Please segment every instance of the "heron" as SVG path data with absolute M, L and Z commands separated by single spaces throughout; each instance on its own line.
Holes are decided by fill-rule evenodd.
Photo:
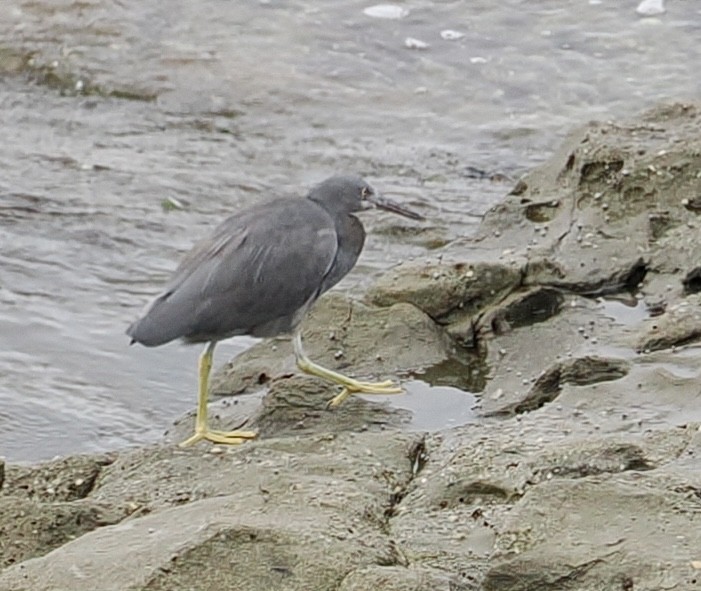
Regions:
M 356 263 L 364 245 L 366 233 L 356 213 L 377 207 L 419 221 L 422 216 L 381 195 L 360 176 L 339 175 L 330 177 L 314 187 L 305 197 L 278 198 L 262 202 L 228 217 L 206 238 L 194 246 L 184 257 L 163 289 L 126 331 L 132 342 L 152 348 L 179 339 L 189 343 L 207 343 L 199 358 L 198 395 L 194 434 L 179 445 L 186 446 L 205 440 L 220 444 L 235 444 L 256 437 L 255 431 L 221 431 L 209 429 L 207 413 L 209 379 L 215 346 L 221 340 L 243 335 L 266 338 L 293 333 L 293 345 L 296 363 L 301 371 L 342 386 L 341 392 L 329 404 L 338 404 L 352 394 L 396 394 L 402 390 L 391 381 L 373 382 L 360 381 L 314 363 L 304 352 L 299 325 L 314 302 L 349 273 Z

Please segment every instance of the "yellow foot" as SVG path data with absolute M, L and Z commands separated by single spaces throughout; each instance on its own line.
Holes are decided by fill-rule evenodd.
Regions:
M 247 440 L 255 438 L 258 433 L 251 431 L 232 431 L 228 432 L 222 431 L 214 431 L 207 429 L 199 429 L 192 436 L 179 444 L 180 447 L 186 447 L 205 439 L 213 443 L 234 445 L 242 443 Z
M 381 395 L 399 394 L 403 392 L 402 388 L 396 385 L 392 381 L 376 382 L 366 382 L 354 381 L 355 382 L 344 386 L 341 392 L 327 403 L 328 408 L 336 407 L 343 403 L 350 396 L 357 393 Z

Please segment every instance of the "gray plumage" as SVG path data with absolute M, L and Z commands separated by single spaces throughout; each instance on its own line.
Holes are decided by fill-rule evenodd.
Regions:
M 260 337 L 269 337 L 293 331 L 315 300 L 339 281 L 353 268 L 364 245 L 365 232 L 354 212 L 376 206 L 416 219 L 421 217 L 381 197 L 361 177 L 335 176 L 315 187 L 306 198 L 277 199 L 261 203 L 228 218 L 206 239 L 195 246 L 184 258 L 164 290 L 126 331 L 133 341 L 148 346 L 157 346 L 179 338 L 189 342 L 210 342 L 244 334 Z

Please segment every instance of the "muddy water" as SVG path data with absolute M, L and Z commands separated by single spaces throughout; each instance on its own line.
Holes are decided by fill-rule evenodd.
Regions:
M 196 350 L 175 343 L 153 351 L 127 345 L 123 330 L 172 269 L 183 252 L 226 214 L 269 195 L 297 193 L 335 171 L 358 171 L 394 197 L 422 211 L 430 220 L 422 225 L 381 215 L 365 218 L 371 234 L 361 263 L 341 287 L 358 291 L 383 268 L 473 230 L 480 214 L 510 188 L 513 178 L 545 158 L 569 127 L 590 119 L 627 115 L 660 100 L 698 97 L 701 90 L 696 65 L 700 62 L 701 9 L 693 2 L 669 2 L 668 13 L 652 20 L 637 17 L 634 2 L 533 1 L 487 2 L 404 2 L 409 14 L 399 19 L 373 18 L 362 13 L 372 2 L 206 2 L 5 0 L 0 27 L 1 110 L 0 177 L 0 453 L 12 460 L 33 460 L 70 452 L 102 450 L 156 439 L 174 418 L 194 405 Z M 218 360 L 229 357 L 247 345 L 245 340 L 221 346 Z M 407 48 L 407 38 L 429 44 L 425 49 Z M 441 424 L 440 417 L 431 416 L 431 427 Z

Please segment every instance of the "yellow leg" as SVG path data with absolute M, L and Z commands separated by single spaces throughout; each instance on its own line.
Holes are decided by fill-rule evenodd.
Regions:
M 293 342 L 297 365 L 304 372 L 332 382 L 340 385 L 344 388 L 341 393 L 329 402 L 329 406 L 336 406 L 340 404 L 351 395 L 356 393 L 375 394 L 381 395 L 402 393 L 402 389 L 390 380 L 379 382 L 369 382 L 359 381 L 319 365 L 311 361 L 306 355 L 303 350 L 300 332 L 295 334 Z
M 199 373 L 198 402 L 195 426 L 195 432 L 191 437 L 180 443 L 181 447 L 189 446 L 201 440 L 205 440 L 222 444 L 238 444 L 248 439 L 255 438 L 257 434 L 252 431 L 213 431 L 208 428 L 207 409 L 209 376 L 211 371 L 214 349 L 217 341 L 211 341 L 199 357 Z

